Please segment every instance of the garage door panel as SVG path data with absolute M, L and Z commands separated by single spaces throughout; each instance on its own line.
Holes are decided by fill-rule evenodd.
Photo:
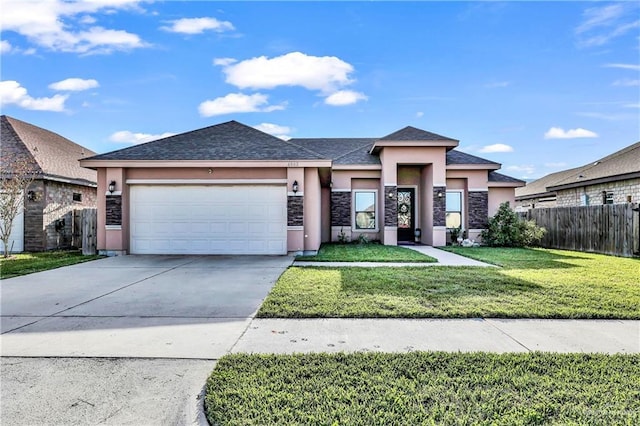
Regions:
M 270 186 L 168 186 L 132 185 L 131 190 L 131 252 L 143 254 L 286 254 L 286 188 Z

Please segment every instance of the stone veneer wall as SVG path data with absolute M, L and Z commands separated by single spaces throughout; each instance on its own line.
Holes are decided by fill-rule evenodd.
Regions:
M 106 226 L 113 225 L 122 225 L 122 195 L 106 195 Z
M 287 226 L 303 226 L 304 208 L 303 196 L 287 196 Z
M 32 183 L 27 191 L 35 191 L 36 201 L 25 200 L 25 224 L 24 237 L 25 251 L 40 251 L 70 247 L 73 234 L 73 210 L 96 207 L 96 188 L 53 181 L 45 181 L 39 180 Z M 73 193 L 82 193 L 82 202 L 73 201 Z M 56 230 L 56 222 L 64 218 L 64 226 L 60 229 Z
M 469 229 L 484 229 L 488 222 L 488 191 L 469 191 L 468 196 L 468 225 Z
M 446 226 L 446 186 L 433 186 L 433 226 Z M 442 195 L 440 198 L 437 194 L 441 191 Z
M 397 209 L 398 205 L 397 194 L 397 186 L 385 186 L 385 195 L 384 193 L 385 200 L 384 225 L 390 227 L 397 227 L 398 221 Z
M 627 196 L 631 196 L 631 202 L 637 203 L 640 202 L 640 178 L 632 179 L 587 186 L 558 191 L 556 204 L 558 207 L 577 206 L 581 206 L 581 196 L 586 193 L 589 197 L 589 205 L 599 205 L 603 203 L 602 196 L 603 191 L 614 192 L 614 204 L 627 203 Z
M 351 227 L 351 211 L 352 197 L 351 192 L 344 191 L 340 192 L 331 192 L 331 226 L 344 226 Z

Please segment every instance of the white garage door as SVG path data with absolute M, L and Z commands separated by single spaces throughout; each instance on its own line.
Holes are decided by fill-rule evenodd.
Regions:
M 8 245 L 10 250 L 15 253 L 22 252 L 24 251 L 24 211 L 21 211 L 14 219 L 11 229 L 10 240 Z M 4 253 L 4 245 L 2 241 L 0 241 L 0 250 Z
M 132 185 L 130 189 L 131 203 L 130 231 L 131 253 L 138 254 L 287 254 L 287 195 L 285 186 L 239 186 L 169 185 Z

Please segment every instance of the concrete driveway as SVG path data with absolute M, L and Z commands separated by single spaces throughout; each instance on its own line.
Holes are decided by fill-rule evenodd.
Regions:
M 0 283 L 2 387 L 2 424 L 183 424 L 195 420 L 196 397 L 218 358 L 231 351 L 278 277 L 292 263 L 292 258 L 284 256 L 124 256 L 104 259 L 6 280 Z

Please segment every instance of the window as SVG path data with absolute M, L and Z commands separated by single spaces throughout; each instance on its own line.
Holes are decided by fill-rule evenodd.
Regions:
M 603 191 L 603 204 L 614 204 L 614 193 L 610 191 Z
M 461 228 L 463 223 L 462 218 L 462 191 L 446 191 L 446 228 Z
M 80 193 L 76 193 L 74 192 L 72 196 L 73 201 L 76 202 L 81 202 L 82 200 L 82 194 Z
M 354 226 L 355 230 L 376 230 L 376 213 L 377 209 L 376 196 L 376 191 L 354 191 Z

